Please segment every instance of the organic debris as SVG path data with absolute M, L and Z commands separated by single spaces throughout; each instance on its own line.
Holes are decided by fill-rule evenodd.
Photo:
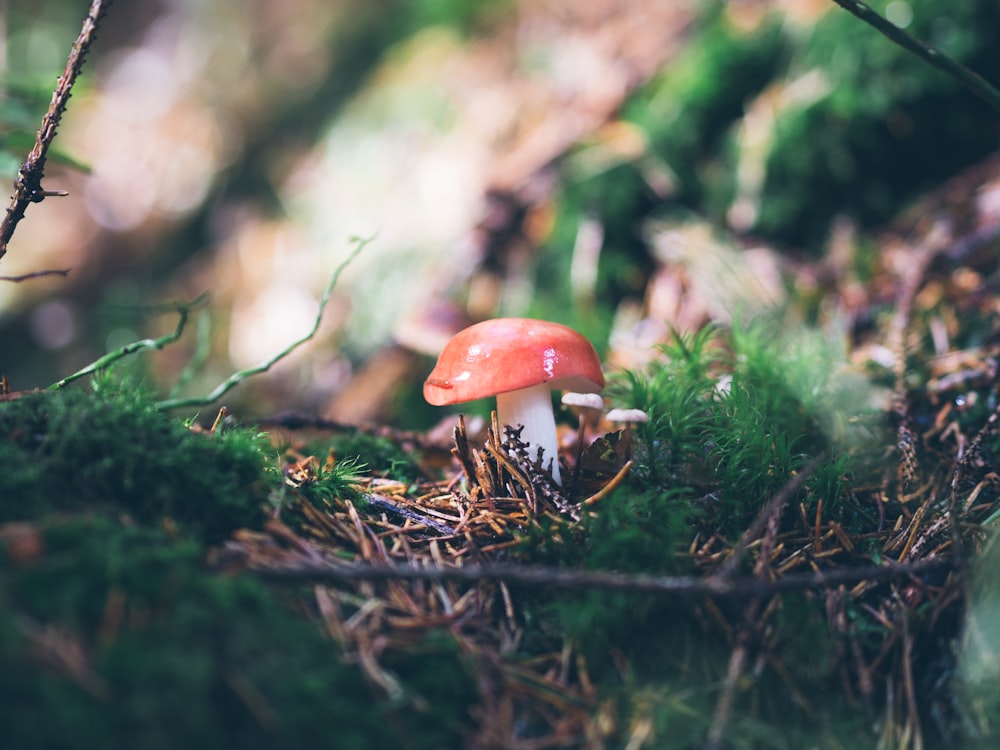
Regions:
M 943 644 L 956 637 L 964 596 L 966 563 L 983 540 L 983 524 L 997 512 L 1000 482 L 983 451 L 996 440 L 1000 407 L 969 420 L 970 383 L 990 384 L 997 353 L 990 346 L 932 361 L 930 388 L 921 395 L 899 378 L 890 407 L 899 424 L 913 424 L 895 446 L 858 464 L 845 496 L 817 495 L 816 475 L 837 465 L 830 447 L 797 466 L 769 498 L 763 498 L 741 534 L 733 536 L 712 510 L 697 515 L 682 566 L 693 578 L 620 574 L 614 579 L 538 565 L 537 546 L 564 551 L 593 544 L 591 520 L 601 518 L 605 498 L 644 492 L 628 475 L 637 460 L 649 461 L 646 424 L 606 434 L 583 449 L 578 462 L 563 456 L 567 486 L 561 489 L 520 440 L 518 430 L 498 425 L 495 416 L 482 444 L 472 442 L 460 417 L 452 450 L 458 472 L 446 479 L 408 482 L 378 477 L 356 477 L 350 493 L 315 503 L 304 491 L 323 474 L 314 456 L 289 465 L 285 473 L 292 494 L 261 533 L 241 532 L 215 559 L 275 580 L 313 581 L 316 606 L 329 633 L 386 695 L 422 705 L 383 663 L 386 654 L 406 649 L 430 632 L 445 629 L 475 666 L 479 698 L 473 746 L 597 746 L 626 731 L 628 706 L 611 701 L 595 685 L 590 655 L 565 634 L 549 651 L 524 653 L 534 585 L 567 592 L 594 585 L 620 591 L 658 591 L 682 600 L 706 638 L 729 644 L 730 655 L 705 737 L 711 747 L 726 742 L 749 671 L 767 670 L 807 717 L 822 711 L 811 692 L 817 672 L 802 672 L 800 636 L 790 631 L 789 617 L 823 617 L 823 666 L 812 666 L 839 687 L 845 701 L 880 705 L 882 733 L 898 746 L 924 734 L 947 735 L 961 719 L 941 686 L 954 677 L 954 656 Z M 719 488 L 709 483 L 696 503 L 712 504 Z M 704 472 L 688 466 L 675 479 L 689 482 Z M 726 369 L 716 361 L 706 380 L 714 383 Z M 638 718 L 631 735 L 649 728 Z M 908 329 L 911 321 L 896 319 L 893 325 Z M 951 451 L 950 470 L 940 460 Z M 713 387 L 713 398 L 730 398 Z M 471 576 L 448 575 L 467 568 Z
M 214 565 L 230 570 L 243 568 L 262 573 L 323 561 L 349 560 L 377 567 L 388 565 L 440 570 L 499 559 L 516 559 L 518 548 L 532 531 L 576 536 L 582 505 L 572 493 L 557 486 L 538 458 L 531 459 L 517 429 L 497 425 L 495 413 L 483 445 L 471 445 L 462 419 L 455 431 L 453 453 L 463 471 L 449 480 L 408 483 L 375 477 L 356 478 L 354 499 L 339 496 L 320 503 L 308 501 L 304 490 L 324 474 L 313 455 L 286 466 L 286 481 L 294 496 L 266 524 L 264 533 L 241 531 L 214 556 Z M 474 747 L 502 746 L 529 727 L 533 747 L 576 746 L 595 733 L 590 721 L 597 706 L 597 693 L 588 676 L 585 659 L 567 643 L 558 651 L 533 655 L 527 662 L 514 658 L 523 638 L 523 619 L 516 594 L 503 582 L 402 581 L 389 579 L 348 585 L 314 584 L 315 604 L 328 632 L 377 687 L 393 699 L 411 701 L 416 708 L 426 709 L 419 696 L 411 695 L 379 658 L 387 652 L 404 651 L 433 631 L 446 630 L 476 667 L 480 700 Z M 608 464 L 604 477 L 617 477 L 624 467 Z M 591 484 L 597 472 L 587 469 Z
M 464 242 L 419 241 L 419 225 L 434 217 L 398 177 L 400 204 L 383 190 L 377 202 L 405 225 L 406 257 L 440 273 L 432 284 L 416 283 L 408 265 L 355 275 L 353 321 L 417 292 L 449 306 L 445 328 L 511 311 L 573 324 L 606 350 L 608 407 L 640 410 L 614 430 L 610 413 L 566 431 L 559 456 L 544 456 L 494 418 L 481 441 L 461 417 L 451 444 L 424 433 L 344 426 L 320 417 L 277 417 L 270 438 L 221 411 L 211 429 L 187 428 L 162 410 L 206 406 L 316 337 L 339 270 L 329 282 L 309 334 L 197 398 L 151 399 L 121 386 L 106 367 L 177 342 L 194 303 L 180 306 L 178 327 L 104 353 L 48 392 L 13 391 L 0 377 L 0 721 L 11 746 L 59 746 L 84 735 L 96 746 L 278 747 L 887 747 L 995 743 L 1000 680 L 996 590 L 984 541 L 1000 514 L 1000 423 L 997 243 L 1000 232 L 996 128 L 967 97 L 893 48 L 863 41 L 846 13 L 805 21 L 754 2 L 663 10 L 654 24 L 644 0 L 582 15 L 522 2 L 496 33 L 469 33 L 469 55 L 451 58 L 434 33 L 398 50 L 389 64 L 329 56 L 328 65 L 374 82 L 372 100 L 384 113 L 383 86 L 402 89 L 404 58 L 430 71 L 435 90 L 464 103 L 443 118 L 463 126 L 441 132 L 451 145 L 492 134 L 480 219 Z M 257 383 L 283 408 L 307 381 L 328 418 L 426 424 L 414 388 L 428 343 L 405 336 L 359 366 L 370 332 L 351 330 L 336 366 Z M 224 177 L 208 177 L 221 162 L 206 149 L 202 182 L 213 200 L 190 215 L 182 244 L 222 226 L 225 272 L 202 271 L 225 306 L 282 279 L 260 269 L 285 268 L 300 291 L 311 281 L 271 220 L 213 221 L 231 208 Z M 946 26 L 930 0 L 912 4 L 911 34 L 963 30 L 964 62 L 994 77 L 993 9 L 973 0 L 949 4 Z M 350 190 L 324 189 L 318 173 L 353 182 L 344 157 L 358 143 L 349 138 L 323 158 L 303 150 L 308 173 L 282 169 L 319 206 L 312 236 L 351 211 Z M 250 144 L 270 143 L 322 101 L 323 120 L 343 99 L 314 80 L 302 103 L 250 108 Z M 882 237 L 867 234 L 920 192 L 975 160 L 979 164 L 928 196 Z M 242 206 L 261 162 L 274 153 L 253 148 L 230 172 Z M 378 13 L 360 18 L 359 50 L 387 29 Z M 489 107 L 488 67 L 510 76 L 515 84 Z M 365 148 L 362 170 L 382 153 L 417 174 L 396 148 Z M 620 59 L 625 48 L 637 51 L 624 68 L 585 63 Z M 115 163 L 138 147 L 109 140 Z M 93 375 L 92 394 L 62 385 Z M 532 96 L 538 69 L 547 70 L 544 97 Z M 178 387 L 195 371 L 186 367 L 165 376 Z M 341 47 L 318 34 L 309 50 Z

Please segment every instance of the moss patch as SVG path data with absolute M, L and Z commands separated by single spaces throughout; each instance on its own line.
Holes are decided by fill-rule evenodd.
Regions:
M 470 729 L 470 705 L 477 697 L 465 658 L 448 634 L 431 629 L 412 640 L 405 652 L 390 651 L 381 655 L 403 692 L 389 701 L 321 625 L 311 587 L 271 587 L 248 575 L 222 575 L 205 565 L 210 548 L 240 528 L 260 528 L 269 494 L 281 485 L 277 453 L 256 430 L 235 427 L 207 434 L 159 412 L 144 395 L 121 388 L 101 388 L 97 394 L 78 390 L 32 394 L 0 404 L 0 670 L 0 720 L 10 747 L 78 747 L 82 737 L 94 748 L 248 747 L 425 748 L 457 746 Z
M 125 389 L 107 388 L 96 396 L 76 388 L 54 393 L 39 392 L 0 405 L 0 463 L 4 468 L 4 500 L 0 504 L 0 521 L 31 520 L 55 512 L 101 511 L 127 515 L 138 523 L 169 522 L 209 543 L 222 540 L 235 528 L 256 524 L 274 478 L 267 479 L 276 457 L 266 437 L 245 429 L 218 432 L 211 436 L 191 431 L 183 423 L 160 412 L 145 395 Z

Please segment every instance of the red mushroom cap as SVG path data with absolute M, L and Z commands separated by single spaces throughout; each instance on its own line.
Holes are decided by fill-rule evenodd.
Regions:
M 557 388 L 581 392 L 596 392 L 604 388 L 604 378 L 599 359 L 593 347 L 587 339 L 573 329 L 557 323 L 523 318 L 499 318 L 478 323 L 457 333 L 444 348 L 434 369 L 425 382 L 423 391 L 425 399 L 431 404 L 439 406 L 465 402 L 547 383 Z

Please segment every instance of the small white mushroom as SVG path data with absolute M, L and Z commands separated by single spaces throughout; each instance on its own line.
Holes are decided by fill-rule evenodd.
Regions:
M 611 410 L 607 413 L 606 418 L 609 422 L 618 423 L 624 423 L 629 429 L 633 423 L 647 423 L 649 418 L 646 412 L 638 408 L 622 409 L 617 408 Z
M 561 403 L 575 409 L 582 419 L 584 415 L 588 415 L 587 410 L 601 410 L 604 406 L 604 399 L 598 393 L 589 393 L 567 392 L 561 397 Z
M 578 418 L 578 429 L 576 437 L 576 460 L 574 465 L 578 468 L 580 460 L 586 445 L 586 431 L 588 427 L 595 428 L 604 406 L 604 398 L 596 393 L 566 392 L 561 399 L 562 404 L 571 408 Z
M 632 427 L 633 423 L 646 423 L 649 419 L 648 415 L 645 411 L 635 408 L 628 409 L 613 409 L 609 411 L 605 418 L 610 422 L 615 423 L 624 423 L 624 428 L 622 438 L 623 444 L 627 446 L 628 453 L 631 453 L 632 447 Z

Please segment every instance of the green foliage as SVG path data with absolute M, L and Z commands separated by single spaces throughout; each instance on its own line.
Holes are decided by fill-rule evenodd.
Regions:
M 396 442 L 381 436 L 359 431 L 351 434 L 338 434 L 331 439 L 331 447 L 339 462 L 346 458 L 352 460 L 360 467 L 372 467 L 379 475 L 402 481 L 414 481 L 420 474 L 420 470 L 411 452 L 407 452 Z
M 825 235 L 830 217 L 836 212 L 848 213 L 867 226 L 886 221 L 906 201 L 997 147 L 996 118 L 981 101 L 955 81 L 845 13 L 833 11 L 803 37 L 789 64 L 789 78 L 814 70 L 822 73 L 828 92 L 813 103 L 790 110 L 779 119 L 768 163 L 760 215 L 755 230 L 794 243 L 814 243 Z M 943 6 L 934 0 L 912 0 L 908 5 L 914 18 L 906 31 L 940 48 L 944 53 L 991 81 L 1000 80 L 1000 62 L 995 53 L 994 30 L 1000 22 L 1000 7 L 990 1 L 962 0 Z M 873 7 L 882 14 L 889 2 L 872 2 Z
M 127 515 L 142 524 L 170 520 L 182 530 L 211 542 L 222 540 L 235 528 L 256 524 L 275 478 L 271 479 L 275 457 L 266 437 L 251 429 L 224 429 L 211 436 L 197 433 L 161 413 L 145 393 L 122 387 L 104 385 L 96 395 L 77 389 L 34 394 L 0 404 L 0 465 L 5 466 L 0 485 L 0 521 L 35 519 L 53 512 L 76 512 L 100 509 Z
M 37 128 L 51 92 L 37 92 L 23 88 L 8 93 L 0 99 L 0 176 L 6 181 L 13 181 L 21 164 L 34 144 L 34 132 Z M 0 79 L 0 83 L 6 83 L 9 88 L 9 83 Z
M 438 25 L 450 27 L 465 34 L 472 34 L 480 30 L 498 17 L 513 12 L 514 4 L 509 0 L 476 0 L 472 2 L 468 0 L 420 0 L 416 2 L 410 2 L 403 5 L 403 9 L 409 16 L 409 22 L 414 29 Z
M 1000 737 L 1000 586 L 997 581 L 996 571 L 1000 561 L 1000 544 L 995 522 L 986 550 L 977 563 L 969 593 L 969 610 L 959 650 L 957 684 L 961 709 L 971 734 L 976 740 L 974 747 L 993 748 Z
M 710 422 L 717 377 L 725 354 L 718 344 L 719 332 L 711 326 L 707 326 L 693 336 L 674 335 L 672 343 L 661 347 L 662 356 L 656 359 L 647 372 L 627 371 L 610 384 L 611 400 L 646 411 L 648 422 L 636 426 L 636 459 L 635 476 L 646 483 L 659 487 L 676 484 L 678 476 L 687 470 L 703 451 L 703 436 Z
M 342 660 L 336 647 L 317 626 L 292 613 L 286 602 L 251 577 L 222 577 L 204 571 L 200 546 L 154 529 L 134 528 L 99 515 L 52 522 L 44 526 L 45 558 L 24 567 L 7 567 L 0 581 L 0 715 L 9 747 L 75 747 L 84 736 L 89 747 L 112 748 L 222 747 L 283 748 L 441 747 L 454 745 L 466 719 L 464 708 L 473 692 L 453 643 L 431 640 L 412 657 L 398 659 L 392 664 L 423 700 L 445 710 L 439 720 L 372 698 L 358 669 Z M 52 669 L 39 668 L 40 656 Z M 436 669 L 423 668 L 432 659 Z
M 679 554 L 690 541 L 690 518 L 694 512 L 690 493 L 684 488 L 666 491 L 646 490 L 633 483 L 601 500 L 599 511 L 585 519 L 586 535 L 583 545 L 570 545 L 564 553 L 581 558 L 574 563 L 584 568 L 643 573 L 676 574 L 691 572 Z M 582 593 L 568 593 L 551 602 L 565 636 L 588 654 L 590 664 L 596 671 L 609 667 L 607 656 L 612 647 L 647 663 L 652 658 L 649 651 L 662 648 L 664 643 L 677 643 L 678 639 L 698 637 L 687 630 L 694 626 L 686 615 L 678 616 L 673 604 L 654 597 L 622 592 L 595 591 Z M 667 653 L 663 655 L 671 665 L 677 655 Z
M 0 542 L 0 716 L 9 744 L 19 747 L 74 747 L 83 736 L 90 746 L 104 748 L 239 747 L 445 747 L 457 745 L 469 726 L 469 707 L 476 694 L 464 656 L 451 636 L 432 631 L 402 652 L 382 652 L 381 668 L 391 670 L 404 692 L 392 702 L 369 690 L 367 678 L 344 658 L 320 625 L 301 615 L 312 608 L 308 592 L 273 590 L 250 576 L 225 577 L 204 567 L 207 545 L 220 542 L 236 528 L 259 526 L 262 506 L 280 483 L 275 452 L 265 437 L 253 430 L 220 426 L 212 434 L 198 432 L 163 414 L 148 396 L 104 377 L 95 379 L 91 394 L 75 388 L 27 395 L 0 405 L 0 522 L 29 521 L 45 553 L 27 561 Z M 337 461 L 301 491 L 312 500 L 349 496 L 362 468 L 355 459 Z
M 48 88 L 25 86 L 0 76 L 0 87 L 6 87 L 6 92 L 0 99 L 0 178 L 11 183 L 17 175 L 18 170 L 36 143 L 36 134 L 51 97 L 51 92 Z M 50 146 L 46 156 L 50 162 L 86 172 L 87 166 L 56 146 Z
M 733 713 L 723 738 L 723 746 L 735 750 L 797 750 L 801 748 L 817 748 L 872 747 L 872 718 L 864 708 L 846 705 L 842 702 L 824 702 L 826 685 L 817 682 L 808 686 L 816 692 L 790 697 L 787 684 L 765 675 L 759 688 L 752 691 L 738 690 Z M 649 747 L 667 747 L 679 750 L 694 750 L 705 747 L 705 738 L 710 728 L 717 697 L 714 686 L 724 678 L 726 667 L 724 649 L 693 641 L 674 643 L 676 671 L 648 679 L 633 677 L 622 692 L 622 702 L 634 721 L 647 721 L 652 731 Z M 761 716 L 775 717 L 771 721 Z
M 724 223 L 737 189 L 735 178 L 745 164 L 760 164 L 764 182 L 749 195 L 758 212 L 748 231 L 780 244 L 817 250 L 828 240 L 830 219 L 838 215 L 852 216 L 862 226 L 880 225 L 922 192 L 997 148 L 996 116 L 973 93 L 847 13 L 833 8 L 807 28 L 774 13 L 749 32 L 732 24 L 719 3 L 711 3 L 698 21 L 696 32 L 677 56 L 622 106 L 622 119 L 640 128 L 648 147 L 640 157 L 616 160 L 602 170 L 584 169 L 575 154 L 566 160 L 556 200 L 556 223 L 537 268 L 536 285 L 547 290 L 531 312 L 595 331 L 589 319 L 614 306 L 623 296 L 640 294 L 651 263 L 642 238 L 643 225 L 652 218 L 690 211 Z M 992 31 L 1000 24 L 1000 7 L 990 1 L 964 0 L 945 6 L 934 0 L 908 2 L 914 18 L 908 30 L 990 81 L 1000 81 L 1000 64 Z M 602 304 L 590 308 L 574 300 L 568 283 L 571 249 L 583 220 L 596 218 L 604 232 L 597 296 Z M 757 99 L 774 122 L 749 143 L 739 138 L 745 115 Z M 651 162 L 673 183 L 666 195 L 654 191 L 647 177 Z M 884 13 L 887 1 L 871 3 Z
M 686 572 L 686 565 L 679 564 L 677 552 L 690 540 L 690 518 L 693 511 L 690 491 L 683 487 L 663 491 L 654 489 L 643 491 L 640 484 L 634 483 L 626 489 L 614 493 L 601 502 L 600 511 L 586 518 L 585 525 L 589 540 L 586 551 L 586 566 L 594 569 L 669 574 Z
M 706 175 L 729 175 L 730 167 L 720 164 L 720 147 L 727 131 L 742 113 L 746 100 L 765 85 L 784 53 L 777 23 L 768 23 L 755 33 L 746 34 L 731 27 L 714 5 L 702 20 L 697 36 L 665 69 L 623 105 L 623 119 L 638 126 L 648 140 L 648 153 L 639 159 L 613 160 L 606 168 L 595 170 L 582 166 L 586 159 L 569 157 L 556 199 L 555 225 L 537 262 L 535 285 L 546 293 L 536 295 L 527 314 L 565 323 L 600 341 L 606 340 L 611 320 L 606 311 L 614 309 L 623 296 L 642 293 L 651 267 L 642 233 L 644 221 L 663 208 L 663 198 L 650 187 L 646 174 L 650 158 L 669 172 L 674 183 L 670 199 L 687 207 L 700 207 L 705 199 Z M 581 224 L 589 216 L 599 222 L 604 234 L 597 279 L 596 299 L 575 299 L 570 284 L 571 251 Z
M 718 399 L 718 408 L 706 438 L 708 443 L 707 465 L 714 482 L 714 498 L 719 501 L 718 522 L 728 536 L 738 535 L 761 509 L 766 501 L 782 488 L 809 458 L 798 449 L 806 436 L 783 428 L 787 426 L 776 422 L 776 415 L 757 391 L 737 382 L 735 376 L 728 393 Z M 797 405 L 792 405 L 791 421 L 800 421 Z
M 689 205 L 699 205 L 705 197 L 706 177 L 722 173 L 718 161 L 725 136 L 736 120 L 743 115 L 747 100 L 765 87 L 774 75 L 787 51 L 778 18 L 770 18 L 751 34 L 735 28 L 726 19 L 720 5 L 715 5 L 702 21 L 696 39 L 625 107 L 624 118 L 642 127 L 647 134 L 654 152 L 664 160 L 676 177 L 676 199 Z
M 848 370 L 836 346 L 816 332 L 790 333 L 767 319 L 727 329 L 709 327 L 690 335 L 676 334 L 644 372 L 624 372 L 611 383 L 612 402 L 646 411 L 650 421 L 633 426 L 636 465 L 625 484 L 600 502 L 584 520 L 585 538 L 563 546 L 559 562 L 569 566 L 654 574 L 705 574 L 688 553 L 693 539 L 707 540 L 715 534 L 734 543 L 772 498 L 815 457 L 822 457 L 788 507 L 812 509 L 822 499 L 824 516 L 850 526 L 858 511 L 849 500 L 854 473 L 864 471 L 857 454 L 871 453 L 869 439 L 882 435 L 875 425 L 863 426 L 872 389 Z M 616 698 L 624 715 L 651 728 L 654 746 L 702 747 L 726 676 L 734 642 L 712 624 L 718 620 L 697 602 L 677 602 L 617 591 L 563 593 L 534 603 L 536 648 L 563 636 L 584 654 L 591 676 Z M 724 741 L 733 748 L 791 748 L 821 741 L 825 747 L 870 742 L 872 716 L 853 710 L 829 691 L 845 645 L 830 633 L 823 598 L 788 595 L 775 607 L 762 649 L 746 656 L 765 665 L 751 680 L 738 684 Z M 884 631 L 852 634 L 858 645 L 875 655 L 884 644 Z M 731 624 L 743 617 L 745 602 L 715 602 L 720 616 Z M 796 513 L 788 513 L 784 525 L 799 523 Z

